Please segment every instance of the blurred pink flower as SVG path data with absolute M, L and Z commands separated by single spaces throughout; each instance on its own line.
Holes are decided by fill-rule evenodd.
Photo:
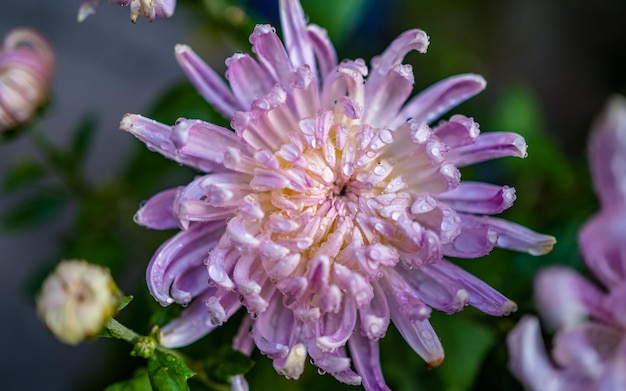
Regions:
M 139 16 L 143 16 L 151 22 L 158 17 L 171 17 L 174 13 L 176 5 L 176 0 L 109 0 L 109 3 L 124 6 L 130 6 L 130 20 L 134 24 Z M 95 13 L 97 8 L 101 5 L 102 0 L 83 0 L 79 9 L 77 18 L 78 22 L 81 22 L 89 16 Z
M 120 126 L 166 157 L 206 172 L 186 186 L 164 191 L 151 198 L 136 214 L 137 223 L 156 229 L 180 227 L 182 231 L 161 246 L 148 266 L 147 277 L 150 293 L 164 306 L 175 302 L 188 306 L 179 318 L 162 328 L 161 343 L 174 347 L 191 343 L 219 326 L 243 305 L 248 312 L 233 347 L 249 355 L 254 346 L 273 360 L 276 371 L 288 378 L 299 378 L 309 355 L 317 367 L 348 384 L 363 384 L 367 390 L 386 389 L 378 356 L 378 343 L 392 321 L 411 347 L 433 367 L 444 359 L 443 347 L 428 320 L 432 308 L 454 314 L 468 304 L 496 317 L 516 310 L 516 305 L 491 287 L 442 257 L 478 258 L 488 253 L 496 246 L 540 255 L 550 250 L 555 240 L 507 221 L 489 216 L 510 207 L 515 199 L 514 188 L 473 182 L 461 182 L 458 167 L 506 156 L 526 156 L 526 144 L 519 135 L 503 132 L 480 134 L 479 125 L 470 118 L 458 114 L 431 127 L 435 118 L 483 89 L 486 81 L 478 75 L 466 74 L 447 78 L 408 100 L 413 88 L 412 67 L 401 63 L 409 51 L 426 52 L 429 37 L 420 29 L 402 33 L 368 68 L 363 60 L 346 60 L 338 64 L 335 49 L 322 28 L 307 24 L 298 0 L 280 1 L 284 46 L 273 27 L 259 24 L 249 38 L 257 58 L 239 52 L 226 61 L 228 85 L 187 46 L 176 46 L 176 56 L 182 68 L 202 96 L 230 119 L 233 131 L 199 120 L 180 119 L 171 127 L 135 114 L 127 114 Z M 246 388 L 244 378 L 234 378 L 233 388 Z
M 574 271 L 564 267 L 552 267 L 541 272 L 536 279 L 536 301 L 541 314 L 552 328 L 557 330 L 553 343 L 552 358 L 548 357 L 544 348 L 538 319 L 529 316 L 522 319 L 509 336 L 509 343 L 512 371 L 530 390 L 551 391 L 600 390 L 607 391 L 626 389 L 626 306 L 626 99 L 614 96 L 610 101 L 604 113 L 594 127 L 590 141 L 590 166 L 596 192 L 600 200 L 601 210 L 585 224 L 579 233 L 579 244 L 587 266 L 597 279 L 601 286 L 584 278 Z
M 26 28 L 19 28 L 8 32 L 0 49 L 0 131 L 14 128 L 30 119 L 48 94 L 55 68 L 55 60 L 53 50 L 47 41 L 39 34 L 33 30 Z

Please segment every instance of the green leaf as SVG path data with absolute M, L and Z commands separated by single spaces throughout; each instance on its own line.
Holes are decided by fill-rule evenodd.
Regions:
M 89 114 L 83 118 L 76 128 L 72 136 L 71 145 L 71 151 L 74 155 L 77 161 L 82 162 L 85 158 L 94 135 L 97 124 L 97 120 L 95 115 Z
M 189 387 L 187 383 L 188 379 L 195 375 L 180 358 L 172 354 L 157 350 L 153 356 L 148 359 L 148 373 L 151 385 L 154 391 L 188 391 Z
M 46 172 L 42 165 L 35 161 L 29 159 L 27 160 L 22 160 L 15 162 L 13 166 L 9 168 L 7 174 L 3 177 L 1 188 L 4 194 L 21 189 L 36 182 L 45 176 Z
M 130 379 L 121 382 L 115 383 L 107 387 L 104 391 L 152 391 L 152 387 L 149 380 L 148 371 L 144 368 L 139 368 L 136 372 L 134 377 Z
M 55 191 L 42 191 L 21 201 L 20 203 L 4 213 L 2 217 L 2 224 L 5 229 L 19 229 L 38 224 L 50 219 L 56 215 L 67 200 L 67 196 Z

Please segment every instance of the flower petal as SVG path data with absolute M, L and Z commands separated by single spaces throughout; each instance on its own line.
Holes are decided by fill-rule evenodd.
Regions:
M 527 155 L 526 151 L 527 147 L 523 137 L 515 133 L 503 132 L 488 132 L 480 135 L 473 144 L 451 149 L 445 159 L 452 162 L 458 167 L 463 167 L 477 163 L 509 156 L 519 157 L 523 158 Z
M 307 23 L 305 19 L 304 12 L 298 0 L 280 0 L 280 14 L 282 30 L 286 49 L 294 69 L 306 64 L 310 66 L 314 73 L 317 73 L 315 65 L 316 65 L 314 57 L 313 48 L 307 36 Z
M 599 289 L 573 270 L 563 267 L 548 267 L 539 272 L 535 280 L 535 300 L 542 316 L 549 326 L 555 329 L 572 327 L 582 322 L 590 315 L 600 319 L 610 321 L 612 316 L 603 307 L 604 294 Z
M 369 391 L 392 391 L 386 384 L 382 372 L 379 355 L 379 342 L 360 335 L 359 333 L 354 333 L 349 342 L 350 353 L 357 372 L 362 378 L 362 382 L 365 389 Z
M 134 216 L 134 221 L 139 224 L 148 228 L 161 230 L 174 228 L 178 227 L 178 221 L 175 217 L 173 210 L 173 206 L 177 193 L 183 188 L 179 187 L 163 191 L 153 196 L 147 201 L 141 207 Z
M 470 219 L 476 219 L 486 223 L 498 234 L 497 246 L 511 250 L 529 253 L 531 255 L 542 255 L 551 251 L 556 241 L 554 237 L 547 235 L 540 234 L 522 226 L 506 220 L 497 218 L 484 216 L 480 217 L 474 217 L 466 214 L 463 218 Z
M 239 295 L 235 292 L 229 292 L 221 289 L 209 288 L 204 294 L 197 298 L 184 310 L 180 316 L 166 325 L 162 328 L 159 341 L 163 346 L 173 348 L 189 345 L 207 334 L 220 325 L 237 311 L 241 305 L 239 301 Z M 208 306 L 215 308 L 219 308 L 217 316 L 215 309 L 207 311 Z
M 507 336 L 507 342 L 510 353 L 510 369 L 518 378 L 523 380 L 525 385 L 532 391 L 559 391 L 566 390 L 579 391 L 588 390 L 589 385 L 577 378 L 569 378 L 563 373 L 555 368 L 545 352 L 538 320 L 534 317 L 526 316 L 520 320 L 516 326 Z
M 620 96 L 612 96 L 604 112 L 594 125 L 589 142 L 590 146 L 589 150 L 590 166 L 595 187 L 603 208 L 626 207 L 626 99 Z
M 477 182 L 463 181 L 455 188 L 444 193 L 438 195 L 438 198 L 457 211 L 462 212 L 480 214 L 497 214 L 511 207 L 516 198 L 515 189 L 507 186 L 498 186 Z
M 176 58 L 181 68 L 200 95 L 218 111 L 228 118 L 232 118 L 235 111 L 246 108 L 240 104 L 235 97 L 230 89 L 221 77 L 194 52 L 191 48 L 186 45 L 176 45 L 175 50 Z
M 146 272 L 148 285 L 151 294 L 163 305 L 169 305 L 175 301 L 170 295 L 169 291 L 173 282 L 187 270 L 191 268 L 204 269 L 203 262 L 208 256 L 209 251 L 215 246 L 225 227 L 222 221 L 209 224 L 196 224 L 186 231 L 182 231 L 162 244 L 156 252 L 149 264 Z
M 395 118 L 389 125 L 393 128 L 398 126 L 410 119 L 417 122 L 425 122 L 430 123 L 444 113 L 480 92 L 485 88 L 486 82 L 482 76 L 471 74 L 462 74 L 447 78 L 435 84 L 421 92 L 409 101 Z

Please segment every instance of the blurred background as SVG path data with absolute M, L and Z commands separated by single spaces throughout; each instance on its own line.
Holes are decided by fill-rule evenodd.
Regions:
M 235 51 L 250 51 L 247 37 L 256 22 L 279 26 L 277 0 L 179 0 L 174 17 L 149 23 L 141 17 L 134 26 L 129 22 L 128 9 L 104 3 L 96 13 L 80 24 L 75 21 L 80 1 L 4 0 L 0 6 L 0 36 L 17 26 L 32 26 L 47 37 L 57 53 L 57 71 L 50 100 L 36 125 L 47 141 L 30 132 L 6 137 L 0 145 L 0 285 L 1 303 L 0 344 L 3 354 L 0 370 L 0 388 L 8 390 L 97 390 L 129 377 L 142 361 L 128 356 L 129 344 L 100 340 L 73 347 L 63 345 L 48 334 L 35 315 L 34 298 L 44 276 L 62 258 L 82 258 L 109 266 L 123 291 L 136 297 L 120 317 L 144 335 L 155 321 L 151 314 L 158 307 L 146 292 L 142 274 L 155 248 L 173 232 L 155 232 L 135 227 L 131 218 L 142 200 L 166 187 L 185 183 L 194 173 L 147 151 L 141 143 L 118 129 L 119 119 L 127 112 L 143 113 L 168 123 L 180 116 L 201 118 L 227 125 L 188 85 L 174 59 L 174 44 L 188 43 L 221 74 L 225 68 L 223 60 Z M 519 312 L 505 319 L 492 318 L 469 309 L 452 317 L 436 314 L 432 320 L 446 350 L 446 362 L 436 370 L 428 370 L 392 328 L 382 344 L 383 371 L 393 390 L 479 390 L 522 389 L 508 373 L 504 336 L 522 314 L 532 312 L 532 278 L 539 267 L 559 262 L 583 270 L 576 242 L 577 229 L 597 209 L 586 164 L 586 139 L 594 118 L 612 93 L 626 93 L 626 3 L 622 0 L 571 1 L 559 0 L 444 0 L 435 2 L 418 0 L 301 0 L 310 21 L 327 28 L 341 59 L 361 57 L 367 61 L 383 50 L 392 39 L 408 28 L 422 28 L 432 39 L 427 55 L 410 54 L 406 61 L 414 66 L 416 92 L 452 74 L 471 72 L 483 75 L 488 80 L 487 90 L 443 117 L 458 112 L 475 118 L 483 131 L 504 130 L 522 133 L 529 144 L 527 160 L 508 159 L 463 170 L 464 177 L 517 187 L 517 203 L 502 216 L 557 237 L 558 244 L 550 255 L 538 258 L 497 250 L 483 260 L 457 261 L 519 304 Z M 270 361 L 255 354 L 256 365 L 247 376 L 253 390 L 272 388 L 295 390 L 350 389 L 309 366 L 300 382 L 287 381 L 273 372 Z M 238 323 L 235 319 L 189 351 L 190 355 L 216 350 L 231 339 Z

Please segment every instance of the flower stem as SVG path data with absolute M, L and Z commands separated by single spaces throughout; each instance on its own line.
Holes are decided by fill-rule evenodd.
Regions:
M 128 328 L 112 317 L 105 326 L 114 337 L 134 344 L 141 336 L 132 330 Z

